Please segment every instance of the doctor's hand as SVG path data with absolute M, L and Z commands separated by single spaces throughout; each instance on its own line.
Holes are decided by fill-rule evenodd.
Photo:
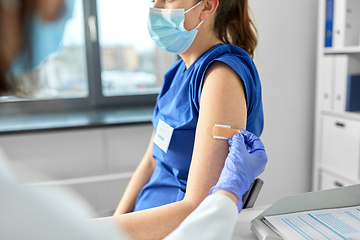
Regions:
M 245 130 L 241 129 L 241 133 L 235 134 L 233 138 L 228 140 L 230 146 L 229 149 L 229 153 L 226 159 L 224 167 L 217 183 L 210 191 L 210 195 L 219 190 L 224 190 L 236 195 L 238 199 L 237 204 L 239 212 L 241 211 L 243 206 L 242 197 L 249 188 L 254 180 L 258 176 L 264 171 L 267 161 L 267 157 L 264 146 L 260 139 L 253 134 Z

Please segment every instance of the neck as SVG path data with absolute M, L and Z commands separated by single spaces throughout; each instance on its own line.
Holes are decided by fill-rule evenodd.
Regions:
M 213 34 L 209 40 L 209 35 L 206 35 L 208 36 L 198 34 L 195 39 L 193 43 L 187 51 L 182 54 L 180 54 L 180 56 L 186 64 L 186 68 L 189 68 L 196 60 L 199 57 L 210 48 L 215 45 L 219 43 L 224 43 L 218 39 L 217 39 Z

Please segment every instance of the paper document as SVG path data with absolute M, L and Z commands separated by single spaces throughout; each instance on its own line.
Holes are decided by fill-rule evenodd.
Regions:
M 284 239 L 295 240 L 319 240 L 323 239 L 330 240 L 351 240 L 360 239 L 360 206 L 354 206 L 356 207 L 339 208 L 333 209 L 317 210 L 287 214 L 270 216 L 266 216 L 263 220 L 270 228 Z

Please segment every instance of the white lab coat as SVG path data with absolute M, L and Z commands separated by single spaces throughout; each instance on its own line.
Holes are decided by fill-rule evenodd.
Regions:
M 88 221 L 87 219 L 91 218 L 91 211 L 87 204 L 72 193 L 61 189 L 41 186 L 31 187 L 17 184 L 17 179 L 5 158 L 0 149 L 0 240 L 73 240 L 77 239 L 98 240 L 123 240 L 128 239 L 124 233 L 115 226 L 108 223 L 101 223 Z M 181 225 L 166 238 L 166 240 L 201 239 L 222 239 L 224 240 L 231 239 L 237 217 L 237 207 L 228 197 L 221 195 L 211 195 L 206 198 L 195 211 L 186 218 Z

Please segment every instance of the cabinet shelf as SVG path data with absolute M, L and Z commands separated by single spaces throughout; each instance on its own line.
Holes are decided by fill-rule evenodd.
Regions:
M 325 48 L 324 50 L 324 54 L 327 55 L 345 54 L 355 54 L 360 53 L 360 46 L 355 46 L 351 47 L 335 48 Z

